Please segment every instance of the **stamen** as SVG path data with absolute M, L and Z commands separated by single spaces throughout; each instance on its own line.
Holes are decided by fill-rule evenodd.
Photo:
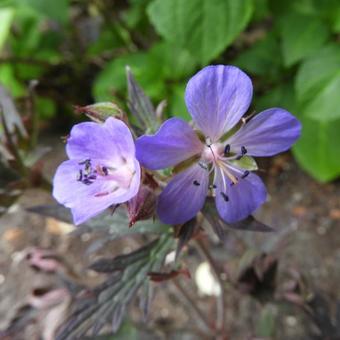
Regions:
M 227 156 L 230 152 L 231 147 L 230 144 L 227 144 L 225 147 L 224 151 L 224 155 Z
M 214 184 L 212 185 L 210 185 L 209 188 L 211 189 L 215 189 L 218 187 Z
M 100 197 L 108 195 L 112 193 L 113 193 L 119 189 L 119 187 L 117 186 L 112 189 L 112 190 L 104 192 L 97 193 L 93 196 L 97 197 Z
M 228 202 L 229 201 L 229 197 L 223 192 L 220 192 L 221 195 L 226 202 Z
M 102 171 L 106 177 L 108 175 L 108 171 L 107 167 L 103 166 L 102 169 Z
M 89 159 L 87 159 L 78 163 L 79 165 L 90 164 L 91 162 L 91 160 Z
M 243 179 L 247 177 L 248 176 L 250 172 L 247 170 L 246 170 L 241 177 Z
M 199 164 L 199 166 L 205 170 L 208 170 L 208 165 L 205 163 L 201 161 L 197 163 Z
M 200 186 L 200 183 L 196 180 L 194 180 L 193 183 L 195 186 Z
M 83 177 L 83 173 L 81 169 L 80 169 L 78 174 L 77 175 L 77 181 L 82 181 Z
M 247 152 L 247 148 L 246 150 L 245 146 L 241 146 L 241 152 L 242 156 L 246 154 Z
M 223 177 L 223 173 L 225 173 L 229 179 L 230 179 L 232 183 L 231 185 L 236 184 L 238 182 L 238 178 L 231 173 L 225 163 L 221 162 L 219 164 L 221 169 L 222 175 Z

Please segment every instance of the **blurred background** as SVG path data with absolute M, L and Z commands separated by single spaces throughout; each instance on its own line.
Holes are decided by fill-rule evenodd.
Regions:
M 82 269 L 89 260 L 81 251 L 91 244 L 92 236 L 68 237 L 67 233 L 73 229 L 72 225 L 29 213 L 27 207 L 53 201 L 50 192 L 50 181 L 58 164 L 65 159 L 63 138 L 74 124 L 87 118 L 75 112 L 74 107 L 112 100 L 126 111 L 127 84 L 125 66 L 129 65 L 137 81 L 155 105 L 166 99 L 165 117 L 175 115 L 187 120 L 190 118 L 184 103 L 184 89 L 189 78 L 202 67 L 211 64 L 234 64 L 247 72 L 253 80 L 254 98 L 251 109 L 257 112 L 275 106 L 287 109 L 299 118 L 303 126 L 302 136 L 291 151 L 269 160 L 260 160 L 261 174 L 268 186 L 269 200 L 257 214 L 260 220 L 278 229 L 275 235 L 233 231 L 224 245 L 213 243 L 214 254 L 222 265 L 235 270 L 238 283 L 245 279 L 248 289 L 240 291 L 240 296 L 228 298 L 227 319 L 232 339 L 340 339 L 340 233 L 340 101 L 340 1 L 334 0 L 118 0 L 0 0 L 0 102 L 3 113 L 1 126 L 0 227 L 1 246 L 0 275 L 0 329 L 6 329 L 12 324 L 31 291 L 36 274 L 28 274 L 32 284 L 22 283 L 22 263 L 28 247 L 41 247 L 68 254 Z M 180 299 L 173 299 L 171 288 L 166 288 L 152 308 L 149 334 L 177 334 L 195 320 L 183 312 Z M 263 265 L 263 256 L 270 256 L 275 265 L 275 276 L 269 278 L 264 274 L 269 264 Z M 203 308 L 210 308 L 215 294 L 200 295 Z M 128 323 L 126 327 L 130 333 L 120 339 L 139 338 L 134 324 Z M 198 294 L 198 282 L 192 281 L 191 294 Z M 284 290 L 285 300 L 277 297 L 276 290 Z M 37 323 L 35 331 L 39 333 L 45 327 Z M 194 255 L 193 268 L 201 263 Z M 263 298 L 263 292 L 271 296 Z M 110 247 L 104 251 L 111 253 Z

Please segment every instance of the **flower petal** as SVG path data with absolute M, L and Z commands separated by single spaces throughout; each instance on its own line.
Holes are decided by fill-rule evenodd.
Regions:
M 266 189 L 261 179 L 257 175 L 250 173 L 246 178 L 242 179 L 239 173 L 233 172 L 239 179 L 238 183 L 231 186 L 228 183 L 225 188 L 223 184 L 223 179 L 221 173 L 217 172 L 215 184 L 217 186 L 216 191 L 216 196 L 215 200 L 218 211 L 222 219 L 229 223 L 237 222 L 246 218 L 254 211 L 266 201 Z
M 164 223 L 171 224 L 179 224 L 187 221 L 194 217 L 203 206 L 206 198 L 209 182 L 209 175 L 207 170 L 202 168 L 197 163 L 176 175 L 168 184 L 159 197 L 157 208 L 157 212 L 160 218 Z
M 137 158 L 144 167 L 154 170 L 166 168 L 177 164 L 201 152 L 203 145 L 198 138 L 194 131 L 187 122 L 177 118 L 171 118 L 164 122 L 156 134 L 151 136 L 144 135 L 136 140 L 136 152 Z
M 213 142 L 218 140 L 223 134 L 231 129 L 242 117 L 249 107 L 252 97 L 252 84 L 250 78 L 242 71 L 238 67 L 230 66 L 219 65 L 215 66 L 209 66 L 204 68 L 189 80 L 186 88 L 185 99 L 188 110 L 197 125 Z
M 105 160 L 121 161 L 122 156 L 126 159 L 130 157 L 134 157 L 135 151 L 134 142 L 130 130 L 121 120 L 110 117 L 102 124 L 91 122 L 86 122 L 75 125 L 72 129 L 69 137 L 67 141 L 66 150 L 68 157 L 72 159 L 82 160 L 90 158 L 95 158 Z
M 301 123 L 289 112 L 279 108 L 273 108 L 264 111 L 258 114 L 236 132 L 227 142 L 231 146 L 231 150 L 236 153 L 239 153 L 242 146 L 246 148 L 248 154 L 254 156 L 270 156 L 285 151 L 290 148 L 293 143 L 299 138 L 301 131 Z
M 135 173 L 128 188 L 124 187 L 119 187 L 119 183 L 115 181 L 99 178 L 95 180 L 92 184 L 87 185 L 77 180 L 77 175 L 79 171 L 79 165 L 77 161 L 73 160 L 67 160 L 60 165 L 57 170 L 53 180 L 53 195 L 58 202 L 71 209 L 74 217 L 74 223 L 79 224 L 92 217 L 114 204 L 125 202 L 136 195 L 139 187 L 140 179 L 140 168 L 139 164 L 135 159 Z

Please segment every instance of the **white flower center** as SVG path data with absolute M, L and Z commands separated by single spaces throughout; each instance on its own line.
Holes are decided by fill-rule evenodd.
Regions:
M 222 144 L 220 143 L 214 143 L 212 144 L 207 144 L 205 145 L 201 156 L 202 160 L 208 163 L 215 162 L 223 155 L 224 148 Z

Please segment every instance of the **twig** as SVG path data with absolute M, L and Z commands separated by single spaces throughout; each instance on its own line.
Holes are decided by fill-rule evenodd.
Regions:
M 218 266 L 205 245 L 201 240 L 197 238 L 195 241 L 198 249 L 200 253 L 204 256 L 210 265 L 213 272 L 219 284 L 221 289 L 221 293 L 219 297 L 217 297 L 217 316 L 216 327 L 219 332 L 224 336 L 225 326 L 225 316 L 224 293 L 224 283 L 220 275 L 220 271 L 218 267 Z
M 177 289 L 186 300 L 188 304 L 195 312 L 198 317 L 201 321 L 204 326 L 205 330 L 210 332 L 211 330 L 211 325 L 207 322 L 207 318 L 203 313 L 198 307 L 196 303 L 189 294 L 183 287 L 178 279 L 173 279 L 172 281 L 175 286 Z

